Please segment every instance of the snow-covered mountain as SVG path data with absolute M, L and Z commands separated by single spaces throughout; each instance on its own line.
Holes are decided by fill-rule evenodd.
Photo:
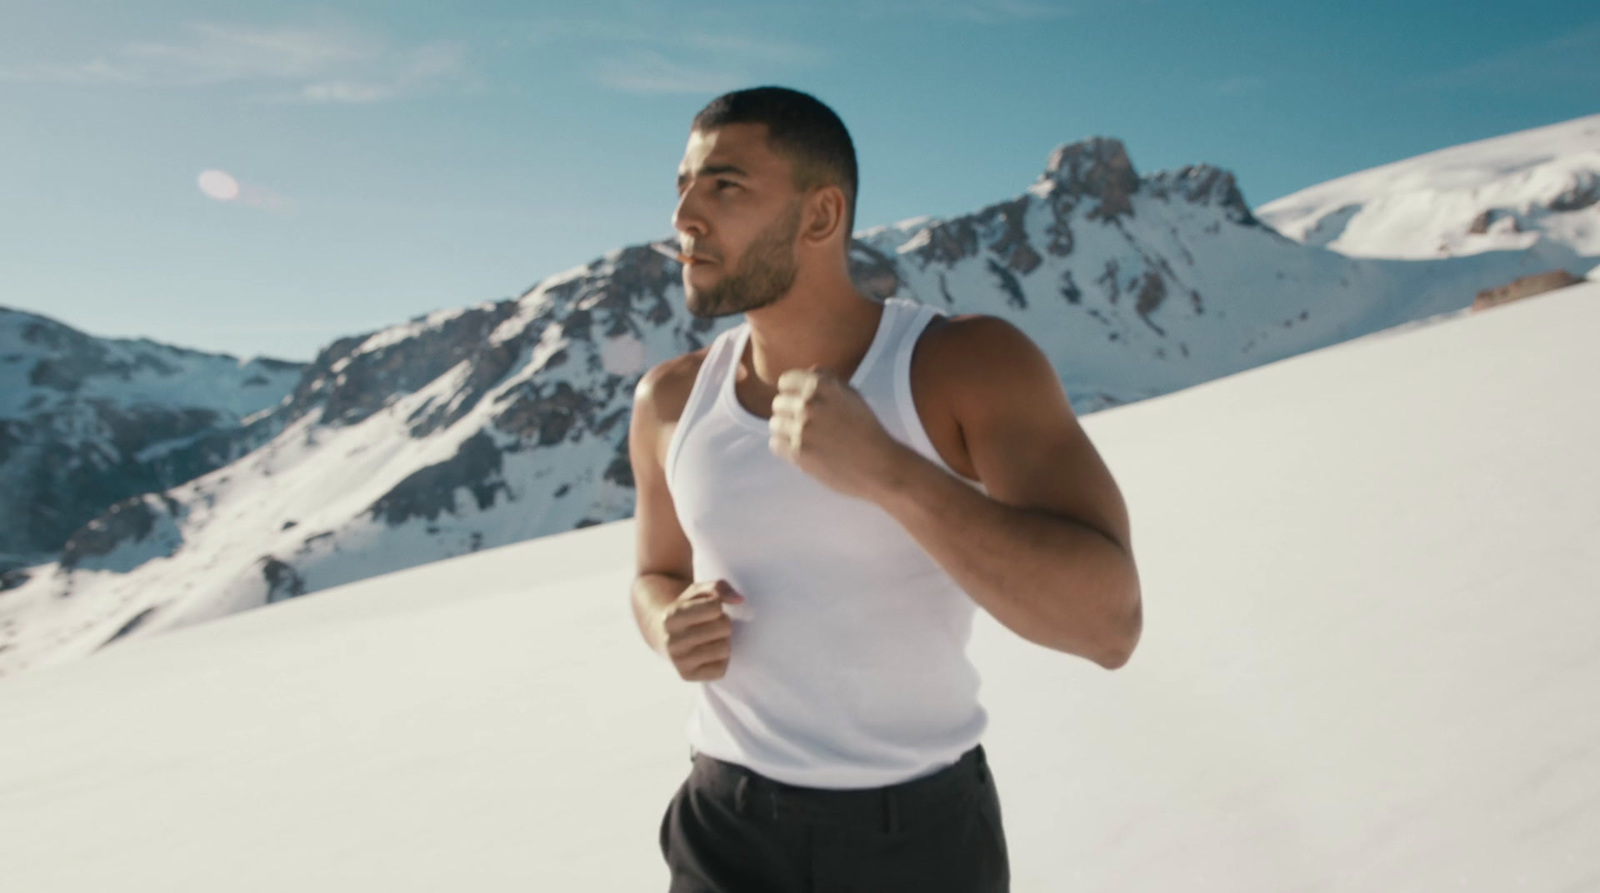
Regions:
M 1390 336 L 1350 342 L 1083 420 L 1127 498 L 1147 620 L 1133 660 L 1115 672 L 1029 643 L 978 610 L 969 647 L 990 721 L 983 738 L 1002 808 L 1015 893 L 1595 891 L 1600 834 L 1600 598 L 1600 467 L 1593 460 L 1600 282 Z M 683 733 L 695 689 L 641 641 L 629 608 L 634 522 L 620 521 L 444 561 L 147 640 L 121 642 L 86 660 L 0 680 L 0 836 L 5 890 L 56 893 L 405 893 L 667 889 L 656 833 L 667 802 L 690 768 Z
M 125 501 L 85 529 L 59 561 L 35 566 L 0 602 L 0 674 L 86 654 L 119 637 L 146 635 L 456 555 L 632 516 L 634 499 L 626 439 L 633 386 L 650 364 L 700 347 L 739 319 L 701 320 L 686 313 L 677 265 L 639 244 L 544 280 L 518 298 L 432 314 L 376 333 L 339 340 L 321 351 L 288 399 L 262 417 L 274 439 L 232 464 L 164 492 Z M 1407 322 L 1465 310 L 1479 290 L 1543 269 L 1544 258 L 1526 249 L 1436 260 L 1353 258 L 1290 240 L 1256 220 L 1229 172 L 1204 164 L 1140 177 L 1120 141 L 1096 138 L 1058 147 L 1037 180 L 1014 198 L 951 220 L 918 219 L 861 233 L 852 251 L 853 274 L 864 290 L 879 298 L 900 295 L 958 313 L 985 313 L 1007 318 L 1029 333 L 1053 360 L 1080 415 L 1160 395 Z
M 271 438 L 260 414 L 286 398 L 305 365 L 258 356 L 246 362 L 230 355 L 197 351 L 144 339 L 98 338 L 38 314 L 0 307 L 0 593 L 20 576 L 7 571 L 58 556 L 75 531 L 81 531 L 79 550 L 95 535 L 83 527 L 123 498 L 162 491 L 225 465 Z
M 1269 202 L 1256 210 L 1259 217 L 1293 239 L 1356 256 L 1421 259 L 1521 249 L 1541 258 L 1545 269 L 1562 268 L 1579 277 L 1600 262 L 1600 118 L 1599 114 L 1448 148 L 1332 180 Z

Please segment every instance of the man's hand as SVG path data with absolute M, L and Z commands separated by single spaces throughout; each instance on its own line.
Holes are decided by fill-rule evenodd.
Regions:
M 658 617 L 659 630 L 658 641 L 682 678 L 687 681 L 707 681 L 721 678 L 725 673 L 731 653 L 732 622 L 723 612 L 723 603 L 742 604 L 746 598 L 734 590 L 725 580 L 695 582 L 682 591 L 676 600 L 665 608 Z
M 830 488 L 847 496 L 866 498 L 884 485 L 903 446 L 889 435 L 859 392 L 830 372 L 813 365 L 804 369 L 791 369 L 780 376 L 769 423 L 769 448 Z

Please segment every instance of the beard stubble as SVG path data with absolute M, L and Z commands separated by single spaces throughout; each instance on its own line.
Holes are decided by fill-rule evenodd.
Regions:
M 736 268 L 706 290 L 689 289 L 685 278 L 688 311 L 698 318 L 714 318 L 745 312 L 767 306 L 782 298 L 793 285 L 799 271 L 793 245 L 801 222 L 802 203 L 796 199 L 781 217 L 759 233 L 742 254 Z

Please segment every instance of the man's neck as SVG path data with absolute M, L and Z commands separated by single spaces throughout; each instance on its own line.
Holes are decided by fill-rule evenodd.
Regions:
M 749 347 L 741 362 L 744 371 L 753 373 L 768 390 L 776 390 L 779 377 L 789 369 L 802 369 L 814 364 L 843 378 L 852 376 L 873 342 L 884 310 L 883 305 L 861 295 L 849 280 L 830 288 L 806 290 L 800 283 L 780 301 L 746 314 L 750 329 Z

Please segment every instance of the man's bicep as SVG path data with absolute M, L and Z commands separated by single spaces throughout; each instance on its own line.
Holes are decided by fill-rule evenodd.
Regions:
M 1131 533 L 1125 501 L 1108 468 L 1077 419 L 1058 376 L 1048 359 L 1026 334 L 1002 319 L 987 317 L 969 335 L 969 362 L 977 364 L 961 379 L 953 406 L 975 470 L 990 496 L 1003 503 L 1068 518 L 1098 530 L 1129 550 Z
M 636 491 L 636 556 L 637 574 L 658 573 L 672 575 L 688 581 L 693 579 L 692 548 L 679 522 L 662 464 L 661 424 L 656 410 L 654 389 L 659 379 L 658 371 L 653 370 L 642 379 L 636 389 L 629 432 L 629 450 Z

